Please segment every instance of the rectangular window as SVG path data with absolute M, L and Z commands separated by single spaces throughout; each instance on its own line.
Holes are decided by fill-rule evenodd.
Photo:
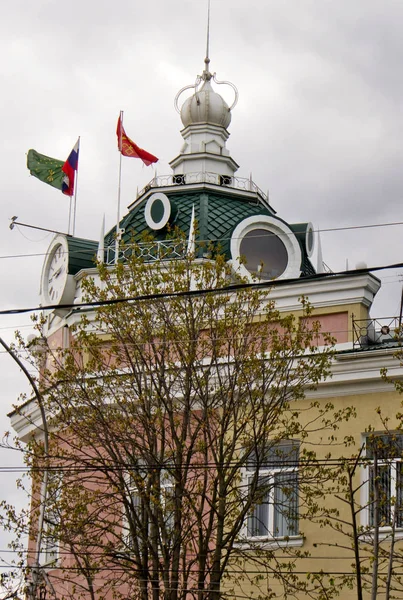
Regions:
M 148 534 L 148 516 L 143 498 L 147 495 L 145 490 L 147 485 L 147 470 L 142 461 L 133 466 L 133 471 L 126 476 L 127 490 L 127 498 L 126 513 L 123 518 L 123 532 L 125 545 L 132 550 L 141 546 L 143 540 Z
M 135 545 L 133 538 L 129 531 L 134 531 L 139 546 L 147 540 L 150 522 L 158 526 L 163 540 L 171 533 L 174 525 L 174 486 L 173 479 L 165 469 L 161 469 L 158 473 L 149 474 L 146 467 L 141 466 L 128 477 L 129 506 L 130 524 L 126 516 L 123 522 L 123 529 L 127 531 L 126 540 L 127 545 L 133 549 Z
M 258 457 L 254 452 L 248 457 L 246 471 L 248 490 L 250 491 L 254 480 L 258 475 L 254 506 L 247 518 L 247 538 L 273 538 L 293 536 L 298 535 L 298 475 L 299 443 L 295 441 L 283 441 L 270 447 Z
M 375 435 L 367 438 L 366 447 L 366 456 L 373 462 L 369 467 L 369 525 L 373 528 L 376 524 L 380 527 L 389 527 L 393 525 L 398 528 L 403 527 L 403 497 L 402 493 L 403 475 L 403 434 L 388 434 L 386 435 Z M 378 519 L 375 518 L 378 511 Z
M 51 471 L 48 475 L 47 495 L 44 516 L 44 524 L 42 542 L 42 550 L 44 554 L 44 564 L 54 563 L 59 557 L 59 529 L 61 521 L 61 508 L 60 504 L 62 492 L 62 477 L 59 472 Z
M 174 494 L 175 490 L 174 483 L 172 476 L 166 471 L 162 471 L 160 479 L 161 491 L 161 503 L 164 514 L 165 524 L 166 530 L 168 534 L 173 530 L 174 524 Z

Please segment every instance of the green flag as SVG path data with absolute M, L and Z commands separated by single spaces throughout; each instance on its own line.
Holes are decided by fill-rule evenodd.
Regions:
M 46 183 L 62 191 L 62 185 L 65 174 L 62 169 L 64 162 L 41 154 L 32 149 L 29 149 L 27 157 L 27 166 L 31 174 Z

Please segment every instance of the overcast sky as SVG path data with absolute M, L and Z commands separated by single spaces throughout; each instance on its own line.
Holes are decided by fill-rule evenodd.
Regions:
M 192 83 L 202 70 L 205 51 L 207 0 L 106 1 L 72 0 L 62 5 L 54 0 L 17 0 L 3 5 L 0 23 L 1 84 L 0 103 L 1 160 L 0 197 L 0 237 L 1 309 L 37 305 L 42 261 L 53 235 L 25 228 L 9 230 L 9 219 L 16 214 L 21 222 L 67 232 L 68 198 L 28 174 L 25 157 L 29 148 L 64 161 L 80 134 L 81 138 L 76 235 L 98 240 L 104 212 L 108 229 L 115 224 L 119 159 L 115 131 L 119 110 L 125 110 L 124 123 L 128 135 L 139 145 L 159 157 L 158 174 L 170 174 L 169 161 L 179 154 L 181 121 L 172 104 L 179 88 Z M 269 188 L 271 205 L 289 222 L 312 221 L 316 228 L 324 229 L 403 221 L 403 68 L 403 1 L 393 0 L 211 0 L 211 68 L 220 80 L 231 80 L 239 89 L 239 102 L 233 112 L 228 148 L 240 167 L 238 175 L 252 178 L 265 192 Z M 336 272 L 364 260 L 369 267 L 401 262 L 400 245 L 403 225 L 391 227 L 321 233 L 324 261 Z M 6 414 L 27 383 L 8 355 L 0 352 L 1 393 L 0 430 L 9 429 Z M 401 271 L 391 270 L 382 273 L 383 286 L 373 307 L 373 317 L 397 314 L 400 301 Z M 152 168 L 143 167 L 141 161 L 123 158 L 122 208 L 134 201 L 136 188 L 142 188 L 153 176 Z M 0 317 L 0 335 L 10 342 L 14 328 L 29 333 L 27 317 Z M 0 465 L 18 465 L 17 456 L 0 448 Z M 14 501 L 14 473 L 9 475 L 1 489 Z M 4 538 L 0 533 L 0 556 L 6 559 Z M 225 92 L 218 90 L 231 103 L 232 91 Z

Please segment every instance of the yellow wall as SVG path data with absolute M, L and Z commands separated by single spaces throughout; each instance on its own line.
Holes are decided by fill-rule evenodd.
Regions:
M 393 431 L 399 426 L 400 422 L 396 415 L 401 409 L 402 396 L 395 392 L 392 383 L 388 392 L 376 391 L 368 393 L 335 397 L 331 400 L 336 410 L 354 408 L 356 416 L 343 424 L 335 434 L 338 438 L 336 442 L 330 443 L 323 431 L 310 432 L 309 440 L 318 457 L 323 459 L 330 452 L 335 461 L 341 457 L 352 456 L 357 453 L 364 439 L 363 435 L 370 428 L 375 431 L 386 431 L 383 419 L 387 419 L 388 430 Z M 303 546 L 297 550 L 310 553 L 308 558 L 300 558 L 297 562 L 296 570 L 305 582 L 307 573 L 318 572 L 322 570 L 326 573 L 335 573 L 336 583 L 340 573 L 352 573 L 353 551 L 342 546 L 351 547 L 351 541 L 328 526 L 322 527 L 315 523 L 301 519 L 300 529 L 304 537 Z M 269 584 L 282 599 L 282 587 L 266 571 L 265 560 L 262 556 L 260 571 L 261 580 L 259 584 L 239 581 L 235 587 L 234 596 L 256 597 L 260 591 L 266 592 Z M 350 514 L 346 505 L 338 500 L 332 491 L 326 498 L 327 505 L 340 509 L 340 517 L 350 521 Z M 311 402 L 306 400 L 298 403 L 301 421 L 307 421 L 313 414 L 306 410 Z M 237 569 L 258 572 L 255 562 L 241 561 Z M 348 600 L 356 600 L 357 596 L 356 591 L 343 588 L 339 597 Z M 359 468 L 355 483 L 358 487 L 364 478 L 364 470 Z M 344 436 L 353 436 L 354 444 L 347 448 L 343 443 Z M 329 398 L 317 398 L 322 408 L 329 402 Z M 286 562 L 289 559 L 277 551 L 277 556 Z M 362 497 L 358 493 L 356 501 L 361 502 Z M 305 594 L 299 594 L 298 598 L 307 598 Z M 382 547 L 388 547 L 385 541 Z M 331 480 L 330 487 L 335 483 Z M 273 565 L 275 561 L 268 561 Z M 397 544 L 403 544 L 403 540 Z M 369 597 L 367 593 L 363 597 Z

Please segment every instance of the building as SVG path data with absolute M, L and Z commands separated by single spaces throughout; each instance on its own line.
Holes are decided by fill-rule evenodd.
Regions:
M 215 81 L 206 58 L 204 72 L 198 79 L 193 93 L 180 107 L 184 143 L 178 156 L 171 161 L 172 174 L 154 178 L 138 195 L 117 227 L 112 228 L 100 241 L 57 235 L 50 245 L 41 276 L 42 304 L 56 306 L 47 314 L 44 332 L 52 355 L 47 354 L 45 367 L 51 373 L 75 341 L 75 328 L 85 316 L 94 335 L 104 335 L 91 307 L 80 306 L 88 293 L 87 280 L 103 285 L 93 260 L 95 255 L 108 269 L 129 260 L 135 243 L 139 259 L 148 265 L 184 261 L 190 251 L 198 262 L 209 262 L 219 250 L 234 273 L 240 274 L 246 282 L 273 282 L 270 298 L 275 301 L 280 314 L 310 324 L 319 321 L 322 329 L 334 335 L 337 351 L 332 363 L 332 376 L 313 390 L 308 389 L 296 408 L 302 431 L 310 433 L 306 443 L 316 447 L 320 478 L 310 482 L 314 493 L 302 502 L 302 467 L 309 469 L 309 454 L 300 455 L 300 441 L 290 437 L 270 447 L 271 458 L 262 458 L 257 471 L 255 462 L 246 462 L 239 479 L 245 489 L 264 481 L 268 491 L 252 504 L 234 545 L 235 562 L 231 562 L 232 576 L 223 579 L 220 590 L 203 588 L 196 574 L 201 556 L 193 551 L 184 595 L 217 598 L 221 595 L 253 597 L 259 593 L 284 598 L 284 589 L 328 598 L 351 580 L 353 589 L 346 587 L 343 598 L 355 598 L 357 577 L 352 566 L 351 538 L 337 530 L 336 508 L 347 532 L 351 531 L 349 511 L 339 498 L 348 467 L 341 471 L 343 455 L 358 460 L 353 479 L 359 490 L 354 497 L 360 530 L 356 545 L 364 565 L 371 564 L 374 530 L 381 536 L 380 585 L 388 560 L 382 553 L 403 534 L 401 480 L 400 396 L 391 383 L 381 377 L 381 370 L 387 368 L 394 379 L 400 380 L 403 372 L 395 354 L 399 344 L 400 322 L 378 322 L 371 319 L 370 309 L 381 282 L 365 269 L 341 274 L 325 273 L 311 222 L 288 224 L 273 209 L 266 194 L 251 180 L 236 176 L 238 166 L 226 145 L 232 109 L 212 87 Z M 69 547 L 67 538 L 60 545 L 56 535 L 74 499 L 74 490 L 58 511 L 58 502 L 63 493 L 59 469 L 48 472 L 48 505 L 43 514 L 45 521 L 39 565 L 35 564 L 37 550 L 32 539 L 34 595 L 41 589 L 56 597 L 113 595 L 147 597 L 150 587 L 129 589 L 127 581 L 117 581 L 105 565 L 87 566 L 98 542 Z M 171 506 L 174 484 L 169 470 L 162 466 L 158 473 L 159 496 L 154 502 L 163 524 L 158 550 L 135 568 L 148 570 L 150 564 L 160 564 L 173 549 L 162 539 L 172 533 L 174 518 Z M 33 399 L 11 414 L 12 425 L 22 441 L 28 441 L 43 428 L 40 408 Z M 142 461 L 118 476 L 127 491 L 135 522 L 141 518 L 142 473 L 151 474 Z M 103 543 L 115 545 L 115 527 L 121 534 L 125 522 L 119 500 L 115 513 L 108 512 L 115 498 L 110 490 L 109 505 L 98 509 L 97 536 L 102 515 L 109 523 Z M 331 423 L 323 423 L 330 415 L 344 414 L 335 441 Z M 62 466 L 75 442 L 59 438 Z M 88 522 L 88 508 L 94 505 L 78 493 L 76 500 Z M 139 547 L 146 542 L 130 530 L 126 547 Z M 306 296 L 315 309 L 314 316 L 305 315 L 299 299 Z M 130 554 L 113 549 L 115 559 L 130 563 Z M 95 474 L 88 484 L 88 494 L 96 494 Z M 272 568 L 279 558 L 294 567 Z M 80 576 L 66 576 L 80 562 Z M 205 528 L 209 513 L 203 512 L 199 527 Z M 80 481 L 78 465 L 68 463 Z M 324 345 L 322 334 L 317 334 L 316 345 Z M 316 410 L 312 424 L 310 408 L 313 402 Z M 108 367 L 113 371 L 122 367 L 114 363 Z M 200 483 L 196 476 L 192 495 Z M 246 576 L 254 569 L 258 578 Z M 334 482 L 330 473 L 337 473 L 339 479 Z M 95 460 L 93 446 L 89 458 Z M 214 568 L 208 574 L 210 585 Z M 75 416 L 69 415 L 73 428 Z M 204 502 L 210 502 L 210 490 Z M 210 542 L 204 551 L 211 552 Z M 376 491 L 378 503 L 372 501 Z

